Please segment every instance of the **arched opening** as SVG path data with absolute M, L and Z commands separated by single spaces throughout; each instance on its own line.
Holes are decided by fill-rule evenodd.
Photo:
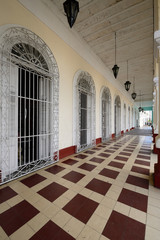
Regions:
M 101 118 L 102 124 L 102 142 L 104 142 L 108 139 L 110 138 L 111 134 L 111 97 L 110 90 L 108 88 L 104 88 L 102 93 L 101 100 L 101 107 L 102 115 L 101 113 L 102 120 Z
M 115 99 L 114 108 L 115 122 L 115 134 L 116 136 L 120 134 L 121 134 L 121 103 L 120 98 L 118 95 Z
M 77 152 L 79 152 L 90 147 L 94 146 L 96 142 L 95 137 L 95 90 L 94 83 L 91 77 L 88 73 L 85 72 L 81 72 L 78 76 L 77 80 L 76 81 L 76 100 L 75 98 L 76 104 L 76 138 Z
M 133 108 L 132 106 L 132 111 L 131 122 L 131 126 L 133 129 L 134 125 L 134 113 Z
M 128 130 L 130 130 L 130 107 L 128 107 Z
M 4 151 L 3 155 L 2 170 L 2 181 L 5 182 L 26 174 L 50 164 L 58 160 L 58 102 L 59 76 L 57 64 L 50 50 L 44 42 L 37 36 L 33 33 L 25 29 L 16 27 L 18 28 L 9 28 L 2 38 L 2 47 L 1 64 L 2 70 L 1 81 L 2 87 L 1 92 L 2 108 L 2 130 L 1 128 L 2 146 Z M 3 137 L 8 137 L 6 142 Z M 6 115 L 8 119 L 4 119 Z

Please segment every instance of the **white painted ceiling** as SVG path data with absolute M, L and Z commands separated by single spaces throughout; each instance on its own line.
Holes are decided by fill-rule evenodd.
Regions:
M 153 0 L 79 0 L 79 4 L 80 10 L 73 28 L 91 48 L 96 55 L 100 58 L 107 67 L 111 70 L 115 63 L 115 33 L 116 31 L 117 39 L 116 43 L 117 47 L 117 65 L 120 67 L 117 79 L 123 86 L 126 81 L 129 80 L 132 84 L 129 93 L 133 93 L 133 80 L 135 77 L 135 90 L 137 94 L 142 96 L 137 96 L 136 101 L 151 101 L 153 98 Z M 50 0 L 64 16 L 63 4 L 64 0 Z M 127 60 L 128 62 L 128 79 L 127 78 Z

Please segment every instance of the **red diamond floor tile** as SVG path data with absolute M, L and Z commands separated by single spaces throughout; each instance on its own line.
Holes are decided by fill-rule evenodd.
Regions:
M 148 156 L 146 156 L 138 154 L 137 157 L 137 158 L 141 158 L 146 160 L 150 160 L 150 157 Z
M 77 163 L 78 161 L 72 159 L 68 159 L 64 161 L 63 162 L 63 163 L 69 165 L 73 165 Z
M 149 148 L 150 149 L 146 148 L 148 149 L 144 148 L 140 148 L 140 151 L 143 151 L 151 153 L 151 149 Z
M 129 145 L 125 147 L 133 150 L 136 148 L 131 146 L 130 147 Z
M 147 189 L 149 188 L 149 180 L 135 176 L 129 175 L 126 181 L 126 183 L 127 183 L 137 186 Z
M 70 202 L 63 207 L 64 212 L 65 211 L 79 220 L 86 224 L 98 206 L 99 205 L 98 203 L 79 194 L 77 194 Z
M 128 159 L 128 158 L 121 156 L 119 156 L 119 155 L 114 158 L 114 159 L 123 161 L 127 161 Z
M 60 185 L 60 184 L 54 182 L 50 184 L 44 188 L 39 191 L 38 190 L 38 194 L 39 194 L 51 202 L 55 201 L 58 197 L 59 197 L 65 192 L 68 190 L 66 187 Z
M 113 211 L 102 233 L 103 235 L 109 239 L 114 240 L 144 240 L 145 236 L 145 225 L 120 213 Z
M 107 177 L 111 178 L 116 179 L 116 178 L 118 175 L 120 173 L 114 170 L 112 170 L 105 168 L 98 174 L 105 176 L 106 177 Z
M 118 150 L 120 148 L 116 147 L 110 147 L 110 149 Z
M 32 240 L 64 240 L 62 239 L 67 240 L 72 240 L 76 239 L 71 236 L 61 228 L 50 220 L 51 221 L 49 221 L 37 232 L 29 239 Z
M 149 169 L 144 168 L 135 166 L 133 166 L 131 170 L 131 171 L 142 174 L 147 175 L 149 175 Z
M 101 153 L 97 156 L 105 157 L 103 158 L 108 158 L 110 155 L 111 154 Z
M 121 147 L 123 146 L 120 144 L 115 144 L 112 146 L 120 148 Z
M 143 150 L 147 151 L 151 150 L 151 147 L 149 146 L 150 147 L 142 146 L 141 150 Z
M 97 151 L 102 150 L 100 148 L 96 147 L 95 147 L 91 149 Z
M 90 154 L 94 154 L 96 152 L 89 150 L 88 150 L 83 153 Z
M 124 164 L 117 162 L 112 161 L 107 165 L 110 166 L 122 169 L 123 168 L 125 164 Z
M 96 169 L 96 166 L 91 164 L 85 163 L 81 165 L 80 164 L 79 168 L 89 171 L 92 171 L 95 167 Z
M 147 209 L 148 197 L 144 195 L 127 189 L 123 188 L 120 195 L 118 199 L 118 201 L 123 203 L 131 207 L 133 207 L 144 212 L 147 212 Z
M 100 180 L 93 178 L 95 179 L 93 179 L 84 187 L 100 194 L 105 195 L 109 189 L 111 185 L 111 184 Z
M 132 152 L 135 150 L 125 148 L 124 150 L 123 148 L 123 151 Z
M 103 151 L 109 153 L 114 153 L 116 151 L 112 150 L 106 149 L 108 150 Z
M 45 180 L 46 178 L 36 173 L 36 174 L 33 175 L 22 180 L 21 181 L 22 183 L 30 188 L 41 182 Z
M 76 183 L 82 179 L 85 175 L 74 171 L 72 171 L 67 174 L 63 176 L 63 178 L 70 181 L 74 183 Z
M 4 212 L 0 215 L 0 224 L 5 232 L 9 236 L 26 223 L 36 215 L 40 212 L 29 203 L 25 200 Z
M 97 147 L 105 148 L 104 147 L 106 146 L 102 145 L 98 145 Z
M 47 169 L 46 170 L 46 171 L 52 173 L 52 174 L 56 174 L 64 170 L 66 168 L 56 165 L 55 165 Z
M 151 155 L 151 151 L 147 152 L 148 151 L 139 151 L 139 154 Z
M 137 164 L 146 166 L 150 166 L 150 162 L 142 160 L 140 160 L 136 159 L 135 162 Z
M 90 159 L 91 162 L 95 162 L 100 164 L 101 163 L 105 160 L 104 159 L 96 157 L 92 157 L 94 158 Z
M 17 193 L 8 186 L 6 187 L 5 187 L 1 189 L 0 190 L 0 204 L 17 195 Z
M 83 154 L 79 154 L 74 157 L 81 159 L 84 159 L 89 156 Z
M 121 152 L 119 153 L 120 155 L 131 156 L 131 153 Z

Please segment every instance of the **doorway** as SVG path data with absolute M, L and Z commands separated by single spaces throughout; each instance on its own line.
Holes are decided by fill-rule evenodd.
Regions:
M 114 124 L 115 122 L 115 136 L 117 136 L 121 134 L 121 103 L 120 98 L 118 95 L 115 99 L 114 108 L 114 112 L 115 120 Z
M 101 108 L 102 114 L 102 142 L 104 142 L 108 139 L 110 138 L 111 132 L 111 97 L 110 92 L 108 88 L 105 88 L 102 93 L 102 100 L 101 98 L 102 110 Z

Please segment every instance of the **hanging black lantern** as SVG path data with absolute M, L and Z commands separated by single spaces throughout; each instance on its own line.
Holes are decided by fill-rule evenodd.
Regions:
M 126 91 L 129 91 L 131 83 L 130 81 L 127 81 L 124 83 Z
M 135 78 L 134 76 L 133 85 L 133 93 L 131 95 L 133 100 L 135 100 L 137 95 L 135 91 Z
M 131 83 L 132 82 L 128 81 L 128 59 L 127 62 L 127 81 L 124 83 L 126 91 L 129 91 Z
M 115 64 L 113 68 L 112 69 L 113 73 L 115 78 L 117 78 L 118 73 L 119 69 L 119 67 Z
M 112 69 L 113 73 L 115 78 L 117 78 L 118 73 L 119 69 L 118 65 L 116 63 L 116 31 L 115 33 L 115 64 L 113 68 Z
M 142 107 L 137 108 L 139 109 L 139 113 L 140 112 L 142 111 Z
M 135 100 L 137 95 L 134 91 L 131 95 L 133 100 Z
M 68 22 L 70 26 L 71 29 L 76 20 L 79 10 L 79 5 L 78 1 L 74 0 L 66 0 L 63 4 L 64 10 L 67 16 Z

